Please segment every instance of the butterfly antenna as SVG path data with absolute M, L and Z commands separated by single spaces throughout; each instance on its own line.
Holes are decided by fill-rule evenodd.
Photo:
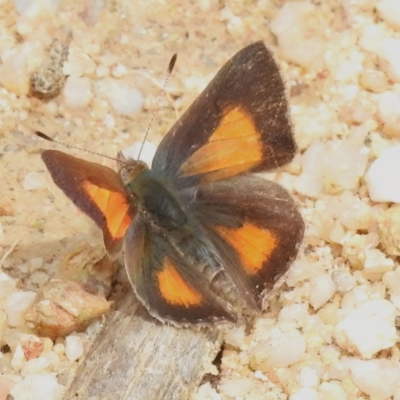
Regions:
M 43 139 L 57 144 L 65 147 L 85 152 L 91 154 L 106 158 L 115 161 L 119 162 L 123 162 L 123 160 L 121 160 L 96 152 L 89 150 L 84 149 L 73 145 L 67 144 L 63 142 L 56 140 L 45 134 L 39 131 L 35 131 L 35 135 Z
M 177 59 L 177 54 L 175 53 L 172 57 L 170 61 L 168 66 L 167 75 L 162 88 L 161 90 L 161 94 L 158 98 L 157 102 L 157 106 L 154 112 L 153 113 L 143 139 L 138 155 L 137 159 L 139 159 L 144 146 L 144 144 L 146 140 L 153 122 L 155 118 L 156 112 L 159 110 L 160 106 L 161 97 L 165 95 L 165 90 L 174 67 Z

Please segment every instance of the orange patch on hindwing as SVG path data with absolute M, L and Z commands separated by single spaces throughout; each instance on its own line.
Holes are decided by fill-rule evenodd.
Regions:
M 99 187 L 88 182 L 84 182 L 83 187 L 85 191 L 89 196 L 93 202 L 99 209 L 105 217 L 107 228 L 112 238 L 115 239 L 123 238 L 127 229 L 132 221 L 129 212 L 129 205 L 126 200 L 126 198 L 121 192 L 113 192 L 103 188 Z
M 252 224 L 246 223 L 240 228 L 230 228 L 219 226 L 217 228 L 218 233 L 236 250 L 246 270 L 250 274 L 254 274 L 258 272 L 271 255 L 278 245 L 278 239 L 271 231 L 259 228 Z
M 252 117 L 239 107 L 235 107 L 226 113 L 222 118 L 217 128 L 210 137 L 207 143 L 201 147 L 184 162 L 181 167 L 181 171 L 185 176 L 205 173 L 231 167 L 244 171 L 248 170 L 259 163 L 263 156 L 261 138 L 260 133 L 255 126 Z M 241 164 L 244 168 L 240 168 Z
M 170 260 L 166 257 L 164 260 L 163 269 L 157 275 L 159 290 L 164 300 L 171 304 L 187 307 L 194 305 L 200 305 L 202 301 L 203 297 L 186 283 L 174 266 Z

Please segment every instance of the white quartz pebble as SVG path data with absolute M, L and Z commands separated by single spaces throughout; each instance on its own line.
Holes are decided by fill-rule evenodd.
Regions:
M 9 295 L 6 299 L 5 305 L 4 309 L 7 315 L 8 321 L 8 326 L 16 327 L 24 324 L 25 322 L 23 318 L 24 314 L 31 305 L 34 300 L 36 296 L 36 292 L 25 291 L 18 291 Z
M 380 47 L 378 51 L 378 55 L 381 62 L 380 67 L 388 76 L 392 80 L 396 82 L 400 82 L 400 59 L 398 55 L 400 51 L 400 38 L 390 38 L 392 37 L 383 39 Z
M 394 346 L 397 340 L 397 334 L 395 324 L 395 316 L 397 312 L 395 307 L 390 301 L 381 299 L 366 301 L 359 308 L 352 312 L 345 318 L 338 323 L 334 329 L 334 336 L 338 345 L 342 348 L 354 354 L 362 356 L 364 358 L 370 358 L 380 351 Z
M 110 104 L 114 110 L 116 112 L 121 115 L 128 115 L 138 111 L 143 106 L 144 100 L 142 93 L 123 81 L 118 79 L 108 77 L 96 82 L 95 89 L 96 94 L 106 99 Z
M 227 380 L 220 385 L 219 386 L 219 391 L 223 394 L 230 397 L 235 398 L 238 396 L 243 397 L 254 387 L 255 383 L 253 380 L 245 377 L 236 377 L 233 379 Z
M 290 394 L 289 400 L 318 400 L 319 398 L 318 393 L 315 389 L 311 388 L 302 388 L 297 391 L 291 395 Z
M 304 387 L 311 387 L 315 386 L 319 383 L 319 379 L 317 371 L 315 369 L 308 367 L 304 367 L 300 369 L 299 383 Z
M 312 35 L 307 35 L 307 28 L 308 20 L 316 8 L 311 2 L 301 1 L 296 2 L 291 1 L 285 3 L 278 12 L 271 24 L 271 30 L 278 38 L 279 49 L 282 57 L 288 61 L 306 67 L 310 67 L 313 63 L 322 58 L 325 47 L 322 35 L 320 37 L 317 31 Z
M 251 350 L 251 364 L 253 369 L 258 369 L 264 372 L 266 372 L 273 368 L 280 367 L 287 367 L 299 361 L 304 357 L 306 350 L 306 344 L 304 336 L 300 334 L 297 330 L 290 332 L 282 332 L 279 337 L 273 338 L 263 343 L 261 343 Z
M 67 357 L 70 362 L 73 362 L 79 359 L 83 355 L 84 349 L 82 341 L 80 337 L 76 335 L 69 335 L 65 340 L 65 352 Z
M 11 390 L 10 394 L 14 399 L 27 400 L 61 400 L 63 396 L 64 387 L 58 383 L 55 374 L 46 373 L 48 374 L 34 374 L 26 376 L 23 380 L 17 383 Z
M 330 274 L 326 273 L 322 273 L 314 277 L 310 280 L 310 290 L 309 301 L 311 305 L 314 309 L 318 309 L 328 302 L 336 292 L 336 286 Z
M 86 77 L 75 77 L 71 76 L 66 79 L 65 84 L 63 88 L 63 96 L 66 106 L 72 109 L 81 109 L 87 107 L 92 97 L 91 84 L 90 79 Z
M 400 169 L 400 145 L 396 145 L 386 150 L 373 162 L 365 176 L 370 198 L 376 202 L 389 202 L 400 203 L 400 177 L 399 173 Z
M 376 6 L 379 16 L 389 25 L 396 30 L 400 30 L 400 2 L 397 0 L 380 0 Z
M 394 394 L 398 385 L 400 375 L 400 371 L 397 363 L 393 361 L 382 359 L 370 360 L 368 361 L 355 359 L 350 362 L 351 379 L 364 393 L 368 395 L 370 399 L 379 400 L 383 400 L 391 398 Z
M 25 176 L 22 182 L 22 185 L 25 190 L 36 190 L 45 187 L 46 181 L 44 176 L 42 173 L 34 172 L 28 172 Z

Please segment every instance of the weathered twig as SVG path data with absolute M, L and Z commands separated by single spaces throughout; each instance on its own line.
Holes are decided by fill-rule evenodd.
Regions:
M 142 305 L 131 294 L 118 301 L 115 308 L 108 316 L 104 327 L 78 371 L 74 381 L 69 389 L 66 399 L 95 400 L 167 399 L 187 399 L 192 391 L 197 387 L 209 363 L 214 359 L 221 345 L 221 337 L 217 330 L 205 329 L 181 329 L 162 324 L 150 317 Z

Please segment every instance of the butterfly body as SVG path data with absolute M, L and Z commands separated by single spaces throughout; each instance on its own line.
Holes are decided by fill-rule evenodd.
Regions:
M 152 315 L 160 320 L 182 325 L 220 320 L 236 320 L 243 308 L 258 312 L 261 308 L 263 295 L 287 269 L 297 254 L 304 232 L 304 224 L 297 206 L 285 189 L 252 173 L 280 167 L 293 158 L 296 148 L 289 120 L 283 83 L 273 58 L 262 42 L 257 42 L 245 48 L 228 61 L 201 95 L 171 129 L 159 145 L 150 170 L 142 161 L 120 159 L 118 173 L 109 168 L 53 150 L 44 151 L 42 157 L 55 182 L 80 209 L 91 217 L 102 230 L 106 249 L 110 257 L 115 258 L 123 251 L 127 273 L 137 296 Z

